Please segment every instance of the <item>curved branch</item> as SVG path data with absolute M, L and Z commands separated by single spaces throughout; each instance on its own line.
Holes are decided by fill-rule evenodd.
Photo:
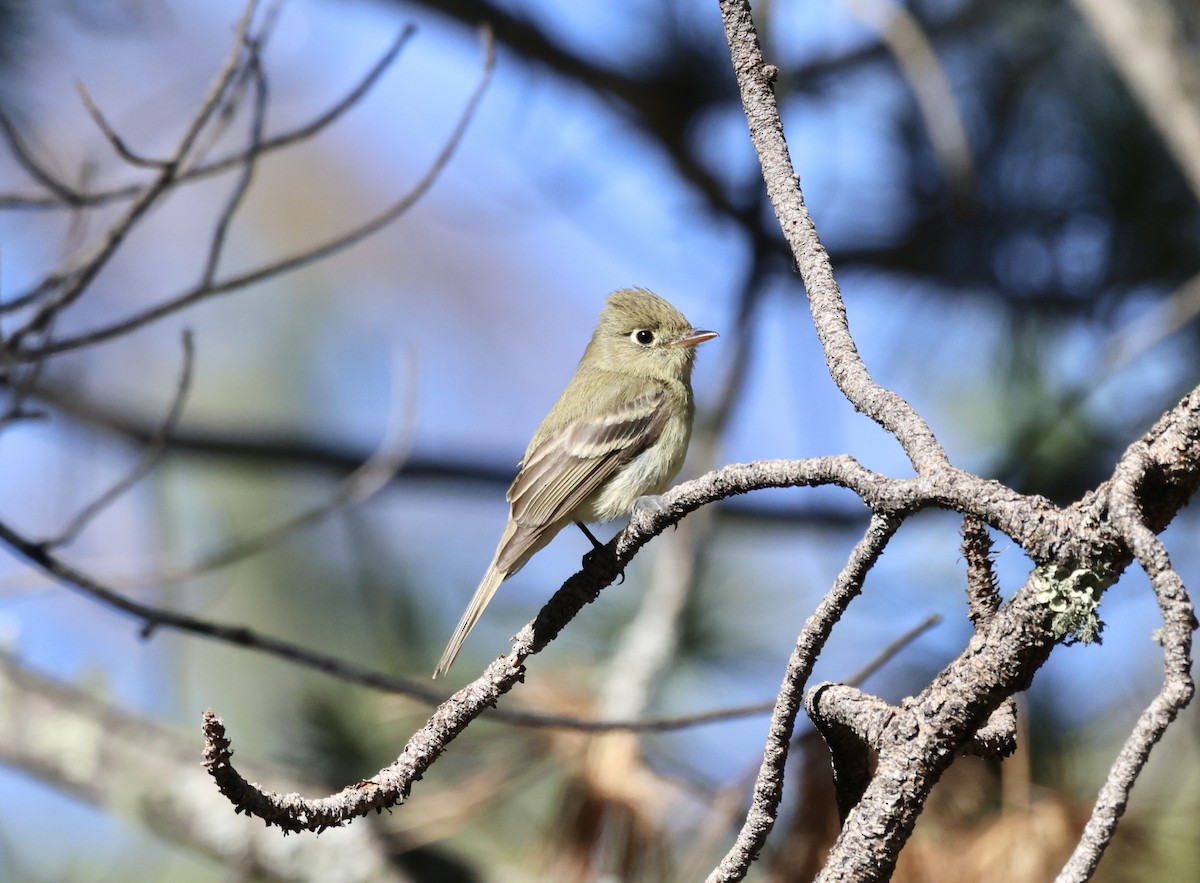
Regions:
M 641 514 L 605 548 L 610 554 L 592 557 L 585 569 L 572 576 L 517 635 L 509 655 L 493 661 L 479 677 L 441 704 L 424 726 L 411 737 L 397 760 L 370 779 L 364 780 L 330 797 L 313 799 L 267 792 L 245 781 L 232 765 L 230 744 L 220 720 L 210 709 L 203 718 L 206 738 L 205 763 L 222 791 L 240 811 L 252 814 L 287 831 L 320 831 L 366 813 L 404 802 L 414 784 L 460 732 L 524 678 L 524 660 L 543 649 L 572 617 L 611 583 L 643 545 L 700 504 L 689 499 L 689 486 L 684 484 L 663 496 L 663 510 Z M 794 657 L 799 659 L 796 675 L 812 665 L 823 641 L 822 628 L 832 628 L 838 606 L 847 603 L 858 591 L 868 569 L 899 524 L 899 518 L 878 516 L 825 601 L 827 626 L 806 627 Z M 774 741 L 782 740 L 780 770 L 791 734 L 788 709 L 777 704 L 772 726 Z M 792 724 L 803 694 L 797 689 L 790 717 Z M 763 788 L 767 801 L 772 790 L 768 783 Z
M 479 678 L 442 703 L 424 727 L 414 734 L 397 760 L 375 776 L 330 797 L 313 800 L 263 791 L 245 783 L 229 761 L 226 738 L 215 715 L 206 716 L 208 766 L 222 789 L 238 807 L 286 830 L 321 830 L 376 809 L 404 801 L 414 783 L 459 733 L 524 678 L 524 660 L 545 648 L 584 606 L 597 598 L 648 541 L 698 507 L 729 496 L 767 487 L 835 485 L 851 488 L 876 510 L 869 529 L 820 610 L 807 624 L 789 671 L 802 681 L 835 618 L 836 609 L 855 595 L 867 570 L 906 513 L 932 503 L 920 497 L 941 492 L 921 479 L 892 480 L 869 471 L 847 456 L 794 461 L 765 461 L 726 467 L 664 493 L 661 509 L 637 511 L 627 526 L 600 553 L 589 558 L 585 568 L 567 580 L 532 620 L 516 635 L 508 656 L 492 662 Z M 771 744 L 788 740 L 803 690 L 795 688 L 792 703 L 777 704 Z M 764 762 L 762 777 L 762 812 L 772 813 L 771 768 Z M 962 487 L 953 496 L 976 502 L 987 496 Z M 782 763 L 787 744 L 775 756 L 772 763 Z
M 720 6 L 732 60 L 751 137 L 761 168 L 769 197 L 807 292 L 813 319 L 832 378 L 852 404 L 896 437 L 919 473 L 948 465 L 948 458 L 927 424 L 903 398 L 878 384 L 869 373 L 850 334 L 845 305 L 828 256 L 810 217 L 787 146 L 772 86 L 779 70 L 764 62 L 748 0 L 721 0 Z
M 0 695 L 4 695 L 5 713 L 0 714 L 0 757 L 8 770 L 16 770 L 97 810 L 122 820 L 237 871 L 234 876 L 278 883 L 316 878 L 315 868 L 355 868 L 355 879 L 383 883 L 411 883 L 413 877 L 396 864 L 392 844 L 366 825 L 333 839 L 282 838 L 261 826 L 231 823 L 228 805 L 211 787 L 206 774 L 194 760 L 194 735 L 117 705 L 111 698 L 99 699 L 95 689 L 59 681 L 25 667 L 6 653 L 0 653 Z M 277 766 L 254 768 L 254 777 L 285 777 L 289 774 Z M 72 824 L 57 818 L 59 827 Z
M 1097 797 L 1084 833 L 1057 879 L 1061 883 L 1089 880 L 1112 838 L 1127 805 L 1131 789 L 1148 760 L 1151 750 L 1195 693 L 1191 657 L 1192 635 L 1197 626 L 1193 604 L 1180 576 L 1172 566 L 1164 544 L 1146 524 L 1138 499 L 1145 476 L 1159 465 L 1149 456 L 1149 444 L 1139 443 L 1122 458 L 1112 483 L 1111 510 L 1113 523 L 1149 579 L 1163 618 L 1162 638 L 1164 671 L 1162 687 L 1147 708 L 1143 711 L 1117 757 Z
M 893 515 L 875 514 L 865 534 L 855 547 L 847 563 L 816 610 L 805 623 L 789 660 L 770 727 L 762 764 L 756 780 L 751 807 L 733 846 L 708 878 L 709 882 L 741 880 L 761 849 L 774 824 L 783 790 L 783 776 L 790 741 L 808 677 L 835 624 L 839 621 L 849 603 L 860 593 L 867 574 L 901 524 L 901 519 Z

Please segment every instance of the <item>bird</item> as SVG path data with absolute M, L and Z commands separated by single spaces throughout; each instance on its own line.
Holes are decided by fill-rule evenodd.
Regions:
M 445 674 L 501 583 L 517 572 L 572 521 L 599 547 L 585 523 L 609 521 L 629 515 L 639 498 L 660 495 L 681 469 L 689 444 L 695 410 L 691 382 L 696 346 L 719 335 L 715 331 L 695 329 L 682 313 L 662 297 L 644 288 L 623 288 L 608 295 L 591 338 L 568 385 L 534 433 L 506 496 L 512 507 L 492 560 L 442 654 L 433 677 Z

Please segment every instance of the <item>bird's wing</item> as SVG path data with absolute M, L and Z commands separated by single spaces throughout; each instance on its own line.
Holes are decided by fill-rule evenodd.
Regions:
M 669 415 L 665 390 L 657 386 L 647 393 L 642 383 L 615 383 L 598 397 L 588 416 L 549 435 L 527 454 L 507 496 L 512 504 L 512 519 L 517 529 L 498 552 L 497 566 L 506 569 L 519 561 L 526 551 L 537 544 L 544 529 L 567 517 L 621 468 L 658 439 Z

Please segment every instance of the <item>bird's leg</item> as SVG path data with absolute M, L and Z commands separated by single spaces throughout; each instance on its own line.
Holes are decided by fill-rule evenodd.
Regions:
M 588 552 L 584 555 L 582 563 L 585 568 L 589 566 L 596 556 L 606 551 L 606 547 L 596 538 L 583 522 L 575 521 L 576 525 L 593 544 L 593 549 Z M 624 570 L 619 572 L 620 580 L 618 584 L 623 583 L 624 579 Z
M 593 546 L 593 551 L 597 551 L 603 548 L 604 546 L 587 527 L 582 521 L 574 521 L 575 524 L 591 542 Z

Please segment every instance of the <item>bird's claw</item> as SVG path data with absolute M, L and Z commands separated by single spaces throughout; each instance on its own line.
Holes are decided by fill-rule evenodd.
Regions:
M 612 552 L 605 546 L 598 546 L 585 553 L 582 560 L 582 564 L 585 569 L 600 565 L 602 557 L 607 556 L 611 556 Z M 618 571 L 619 579 L 617 585 L 623 583 L 625 578 L 624 569 Z
M 664 499 L 662 495 L 645 495 L 635 499 L 632 509 L 633 517 L 661 515 L 667 511 L 669 507 L 664 503 Z

